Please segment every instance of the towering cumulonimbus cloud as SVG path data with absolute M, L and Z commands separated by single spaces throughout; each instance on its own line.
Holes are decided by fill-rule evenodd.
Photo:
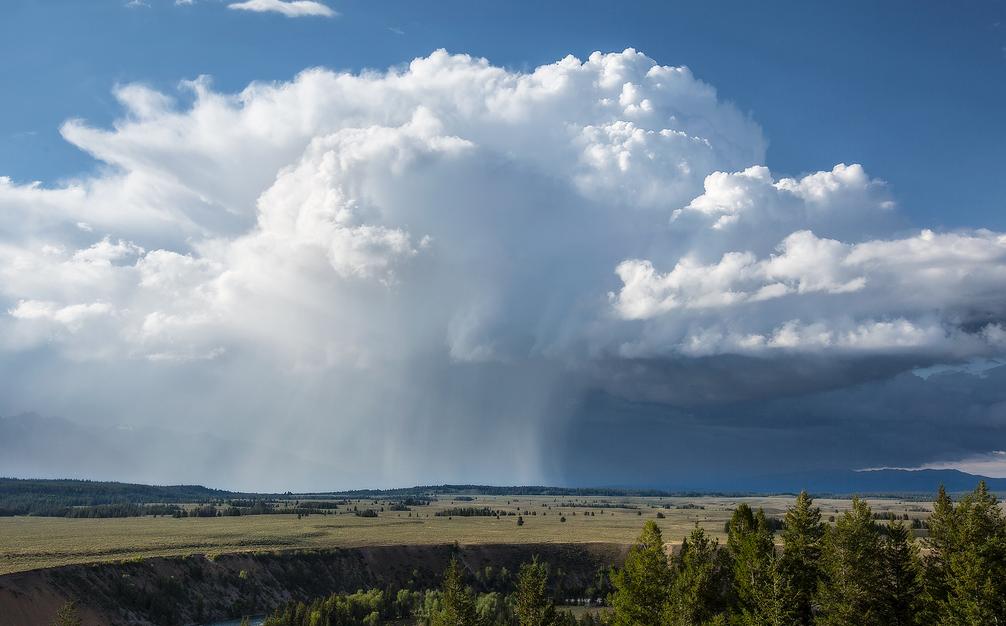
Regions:
M 657 413 L 723 398 L 746 399 L 736 382 L 759 359 L 758 396 L 783 396 L 842 386 L 867 362 L 885 363 L 873 377 L 891 377 L 912 368 L 998 355 L 1005 342 L 1006 235 L 985 231 L 937 232 L 909 227 L 884 183 L 854 164 L 792 178 L 774 176 L 764 164 L 766 143 L 760 128 L 683 67 L 662 66 L 635 50 L 562 60 L 524 74 L 443 50 L 386 72 L 339 73 L 314 68 L 285 83 L 254 83 L 236 95 L 216 92 L 206 77 L 185 83 L 176 97 L 134 84 L 115 89 L 124 114 L 107 130 L 72 119 L 61 128 L 64 137 L 104 165 L 93 174 L 55 186 L 0 179 L 0 343 L 7 410 L 37 410 L 101 421 L 167 421 L 181 428 L 232 432 L 330 464 L 340 475 L 320 478 L 310 487 L 451 480 L 458 468 L 487 482 L 538 480 L 564 475 L 547 439 L 575 422 L 593 392 L 657 402 Z M 830 358 L 831 366 L 795 385 L 792 371 L 808 358 Z M 246 475 L 268 471 L 248 461 Z

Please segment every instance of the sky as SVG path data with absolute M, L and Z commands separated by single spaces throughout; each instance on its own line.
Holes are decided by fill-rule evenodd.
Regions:
M 459 482 L 676 487 L 729 486 L 732 477 L 880 467 L 948 467 L 1006 476 L 1005 386 L 1006 188 L 1006 3 L 516 3 L 239 0 L 9 0 L 0 23 L 0 263 L 0 473 L 208 484 L 241 489 L 326 489 Z

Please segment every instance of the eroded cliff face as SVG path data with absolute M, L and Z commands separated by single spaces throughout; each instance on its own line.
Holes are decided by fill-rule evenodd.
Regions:
M 566 596 L 576 596 L 593 583 L 600 568 L 623 563 L 628 546 L 612 544 L 459 545 L 391 546 L 304 551 L 226 554 L 211 558 L 201 555 L 62 567 L 0 576 L 0 623 L 4 626 L 37 626 L 49 624 L 59 606 L 68 601 L 76 601 L 85 625 L 170 625 L 197 624 L 247 614 L 265 613 L 290 600 L 305 600 L 338 592 L 351 592 L 365 588 L 410 587 L 418 590 L 437 586 L 450 558 L 455 555 L 473 575 L 491 565 L 497 572 L 504 567 L 512 572 L 535 555 L 550 564 L 553 580 Z

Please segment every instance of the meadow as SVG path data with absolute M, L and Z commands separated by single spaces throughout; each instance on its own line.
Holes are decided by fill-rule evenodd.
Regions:
M 697 525 L 722 541 L 725 536 L 724 525 L 740 501 L 779 519 L 795 498 L 787 496 L 747 497 L 609 497 L 479 496 L 441 496 L 424 505 L 410 506 L 408 511 L 390 510 L 395 500 L 352 499 L 339 501 L 334 512 L 308 515 L 276 514 L 211 517 L 135 517 L 84 519 L 24 516 L 0 517 L 0 574 L 65 565 L 131 560 L 149 557 L 204 554 L 210 557 L 226 553 L 388 545 L 564 543 L 633 543 L 646 519 L 656 522 L 669 542 L 677 544 Z M 869 499 L 874 513 L 926 518 L 931 507 L 930 503 L 895 499 Z M 817 499 L 825 520 L 850 508 L 850 499 Z M 438 516 L 458 508 L 478 509 L 485 507 L 504 513 L 499 516 Z M 376 517 L 360 517 L 357 512 L 368 509 L 375 511 Z

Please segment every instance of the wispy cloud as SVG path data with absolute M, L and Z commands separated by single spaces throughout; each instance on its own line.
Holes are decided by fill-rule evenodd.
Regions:
M 258 12 L 272 12 L 279 13 L 287 17 L 336 17 L 338 13 L 323 3 L 312 0 L 246 0 L 242 2 L 231 3 L 227 7 L 231 9 Z

